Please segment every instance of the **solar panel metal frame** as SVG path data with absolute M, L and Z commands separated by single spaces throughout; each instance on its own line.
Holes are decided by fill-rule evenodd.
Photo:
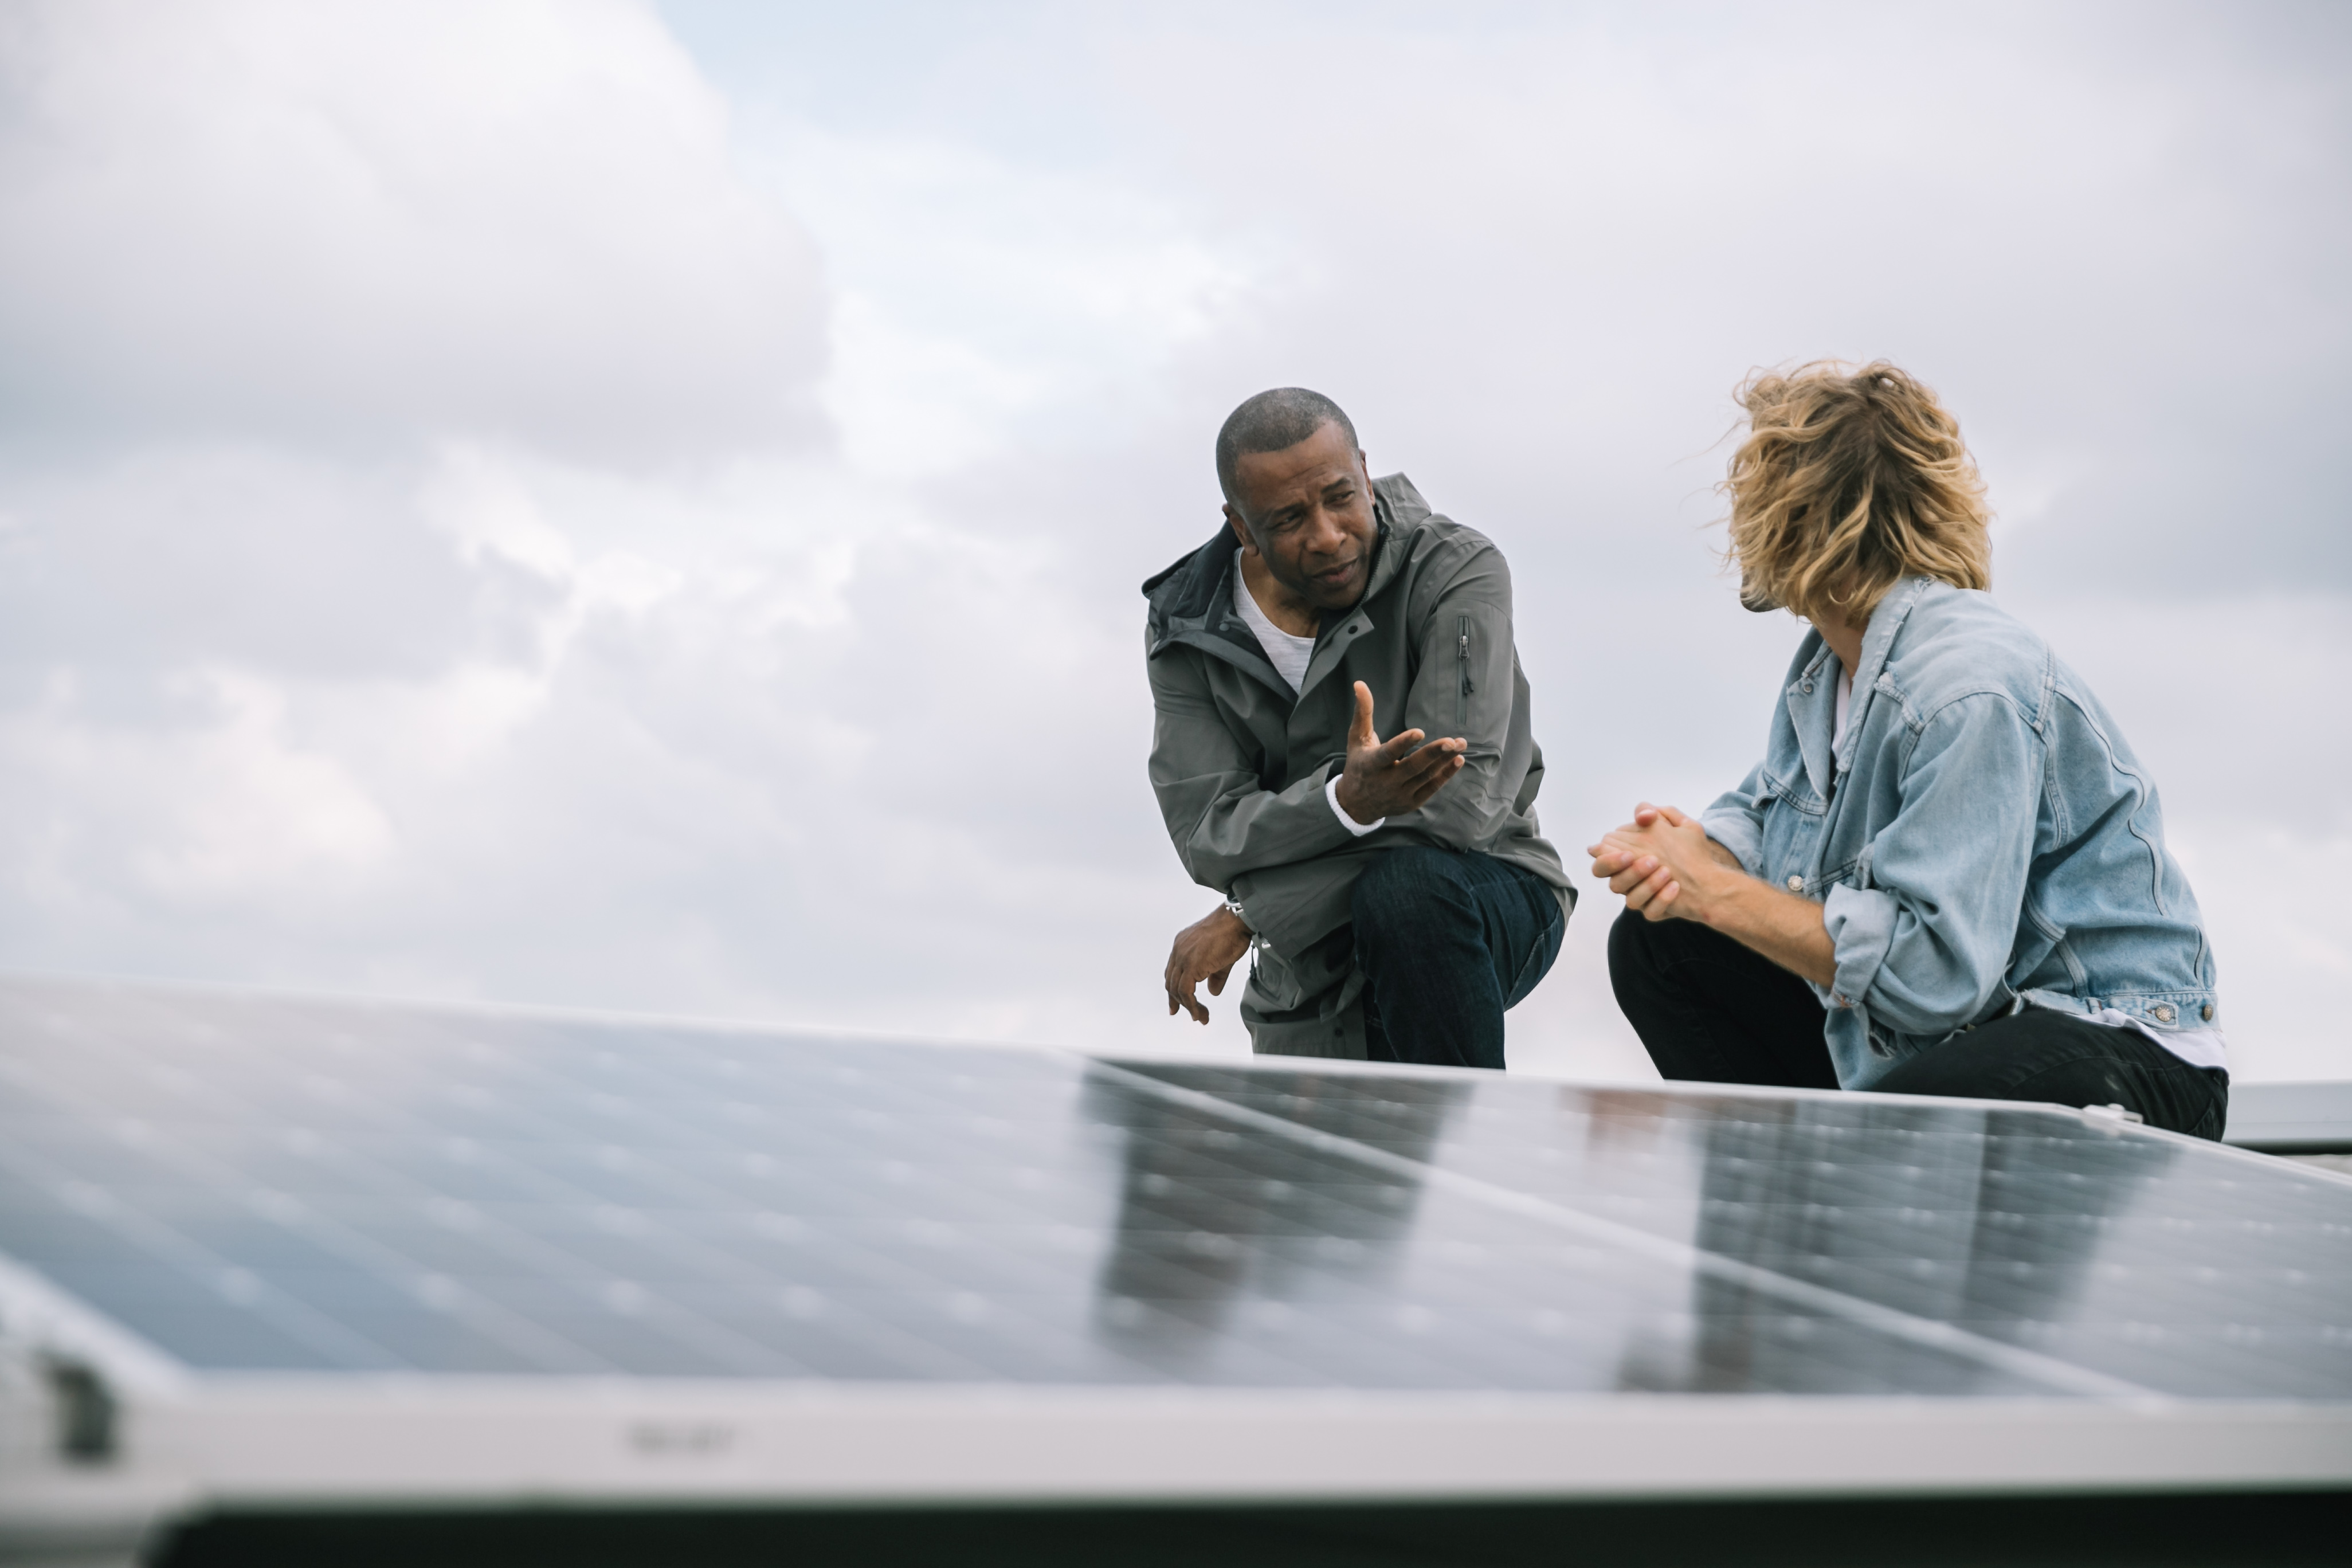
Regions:
M 556 1501 L 593 1506 L 1299 1500 L 1468 1500 L 1967 1493 L 2352 1487 L 2352 1400 L 2160 1397 L 2093 1378 L 2051 1395 L 1969 1397 L 1675 1393 L 1573 1394 L 1445 1389 L 844 1383 L 786 1379 L 194 1372 L 30 1270 L 0 1258 L 0 1319 L 44 1349 L 99 1366 L 124 1405 L 131 1441 L 111 1465 L 76 1465 L 57 1455 L 23 1376 L 0 1391 L 0 1520 L 21 1531 L 182 1514 L 194 1507 L 269 1509 Z M 1128 1055 L 1093 1069 L 1256 1138 L 1306 1143 L 1377 1166 L 1404 1157 L 1167 1081 L 1151 1069 L 1201 1069 L 1198 1058 Z M 1425 1166 L 1420 1179 L 1520 1217 L 1593 1234 L 1594 1219 L 1462 1173 Z M 1410 1067 L 1272 1060 L 1217 1067 L 1234 1074 L 1488 1084 L 1490 1076 Z M 1896 1097 L 1643 1084 L 1647 1096 L 1854 1104 Z M 2275 1165 L 2268 1157 L 2092 1118 L 2103 1136 L 2169 1142 L 2201 1160 Z M 1950 1102 L 2080 1126 L 2084 1113 L 1995 1102 Z M 661 1026 L 782 1041 L 793 1032 L 663 1021 Z M 486 1008 L 478 1016 L 612 1023 L 582 1016 Z M 1682 1245 L 1698 1268 L 1743 1267 Z
M 2352 1080 L 2296 1082 L 2264 1082 L 2233 1085 L 2226 1142 L 2235 1146 L 2270 1152 L 2352 1152 Z

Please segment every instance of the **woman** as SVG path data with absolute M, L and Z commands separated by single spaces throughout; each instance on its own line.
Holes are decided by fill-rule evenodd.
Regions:
M 1698 818 L 1650 805 L 1591 848 L 1594 873 L 1627 900 L 1609 942 L 1612 983 L 1620 1004 L 1665 1078 L 2124 1107 L 2156 1126 L 2216 1139 L 2224 1126 L 2228 1081 L 2211 955 L 2193 894 L 2165 845 L 2155 786 L 2085 683 L 1989 597 L 1990 548 L 1982 486 L 1953 420 L 1926 386 L 1884 362 L 1856 371 L 1826 363 L 1753 378 L 1738 393 L 1751 428 L 1729 465 L 1730 552 L 1748 609 L 1785 607 L 1811 624 L 1790 666 L 1760 765 Z

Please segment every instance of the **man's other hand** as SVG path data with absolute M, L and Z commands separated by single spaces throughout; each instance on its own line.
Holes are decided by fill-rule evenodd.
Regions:
M 1364 681 L 1354 685 L 1356 712 L 1348 736 L 1346 766 L 1335 794 L 1339 806 L 1359 824 L 1368 824 L 1422 806 L 1463 767 L 1467 742 L 1460 738 L 1443 739 L 1423 745 L 1424 731 L 1407 729 L 1382 743 L 1373 730 L 1374 699 Z
M 1165 973 L 1169 1016 L 1174 1016 L 1181 1005 L 1196 1022 L 1206 1026 L 1210 1016 L 1205 1005 L 1198 1001 L 1195 986 L 1205 979 L 1212 995 L 1220 995 L 1234 964 L 1249 951 L 1252 934 L 1248 927 L 1222 903 L 1215 910 L 1177 933 Z
M 1615 829 L 1587 849 L 1593 858 L 1591 874 L 1607 879 L 1612 891 L 1626 898 L 1627 907 L 1651 921 L 1678 918 L 1706 919 L 1704 909 L 1726 871 L 1746 876 L 1731 853 L 1707 837 L 1703 826 L 1675 807 L 1641 804 L 1633 822 Z

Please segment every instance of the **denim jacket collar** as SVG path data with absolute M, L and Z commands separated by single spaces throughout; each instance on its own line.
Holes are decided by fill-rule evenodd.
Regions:
M 1816 795 L 1827 801 L 1837 778 L 1851 767 L 1870 700 L 1898 632 L 1931 580 L 1908 576 L 1895 584 L 1874 613 L 1862 645 L 1859 670 L 1853 671 L 1847 728 L 1842 743 L 1832 749 L 1835 722 L 1836 679 L 1828 671 L 1837 658 L 1817 629 L 1809 633 L 1809 647 L 1801 650 L 1801 671 L 1783 692 L 1808 778 Z
M 1861 668 L 1853 672 L 1847 728 L 1834 756 L 1835 767 L 1841 774 L 1851 766 L 1868 710 L 1868 705 L 1888 661 L 1894 641 L 1932 579 L 1906 576 L 1890 589 L 1872 616 L 1860 652 Z
M 1835 658 L 1817 629 L 1808 633 L 1809 646 L 1800 649 L 1801 662 L 1798 675 L 1785 689 L 1784 697 L 1804 769 L 1815 797 L 1825 801 L 1831 795 L 1834 774 L 1830 742 L 1834 724 L 1835 684 L 1827 672 Z

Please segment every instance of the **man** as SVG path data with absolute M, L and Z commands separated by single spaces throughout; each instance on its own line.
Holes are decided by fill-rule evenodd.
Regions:
M 1510 577 L 1502 554 L 1483 536 L 1433 512 L 1403 475 L 1371 481 L 1350 420 L 1328 397 L 1286 387 L 1251 397 L 1226 420 L 1215 444 L 1225 523 L 1210 542 L 1148 582 L 1147 661 L 1157 717 L 1150 774 L 1176 852 L 1190 875 L 1227 900 L 1177 935 L 1164 976 L 1169 1009 L 1207 1023 L 1197 984 L 1219 995 L 1234 963 L 1255 949 L 1241 1010 L 1257 1052 L 1503 1068 L 1505 1011 L 1530 992 L 1555 959 L 1574 895 L 1558 853 L 1539 835 L 1533 807 L 1543 772 L 1513 637 Z M 1402 728 L 1382 742 L 1375 716 L 1396 716 Z
M 2223 1131 L 2228 1082 L 2211 953 L 2189 883 L 2166 848 L 2156 790 L 2110 715 L 2039 637 L 1992 604 L 1983 489 L 1953 420 L 1926 387 L 1884 362 L 1855 372 L 1825 363 L 1755 378 L 1740 391 L 1752 430 L 1730 463 L 1730 548 L 1750 610 L 1785 606 L 1811 621 L 1774 710 L 1764 762 L 1697 819 L 1649 805 L 1591 849 L 1593 873 L 1627 899 L 1609 945 L 1618 1002 L 1665 1078 L 2120 1106 L 2154 1125 L 2213 1139 Z

